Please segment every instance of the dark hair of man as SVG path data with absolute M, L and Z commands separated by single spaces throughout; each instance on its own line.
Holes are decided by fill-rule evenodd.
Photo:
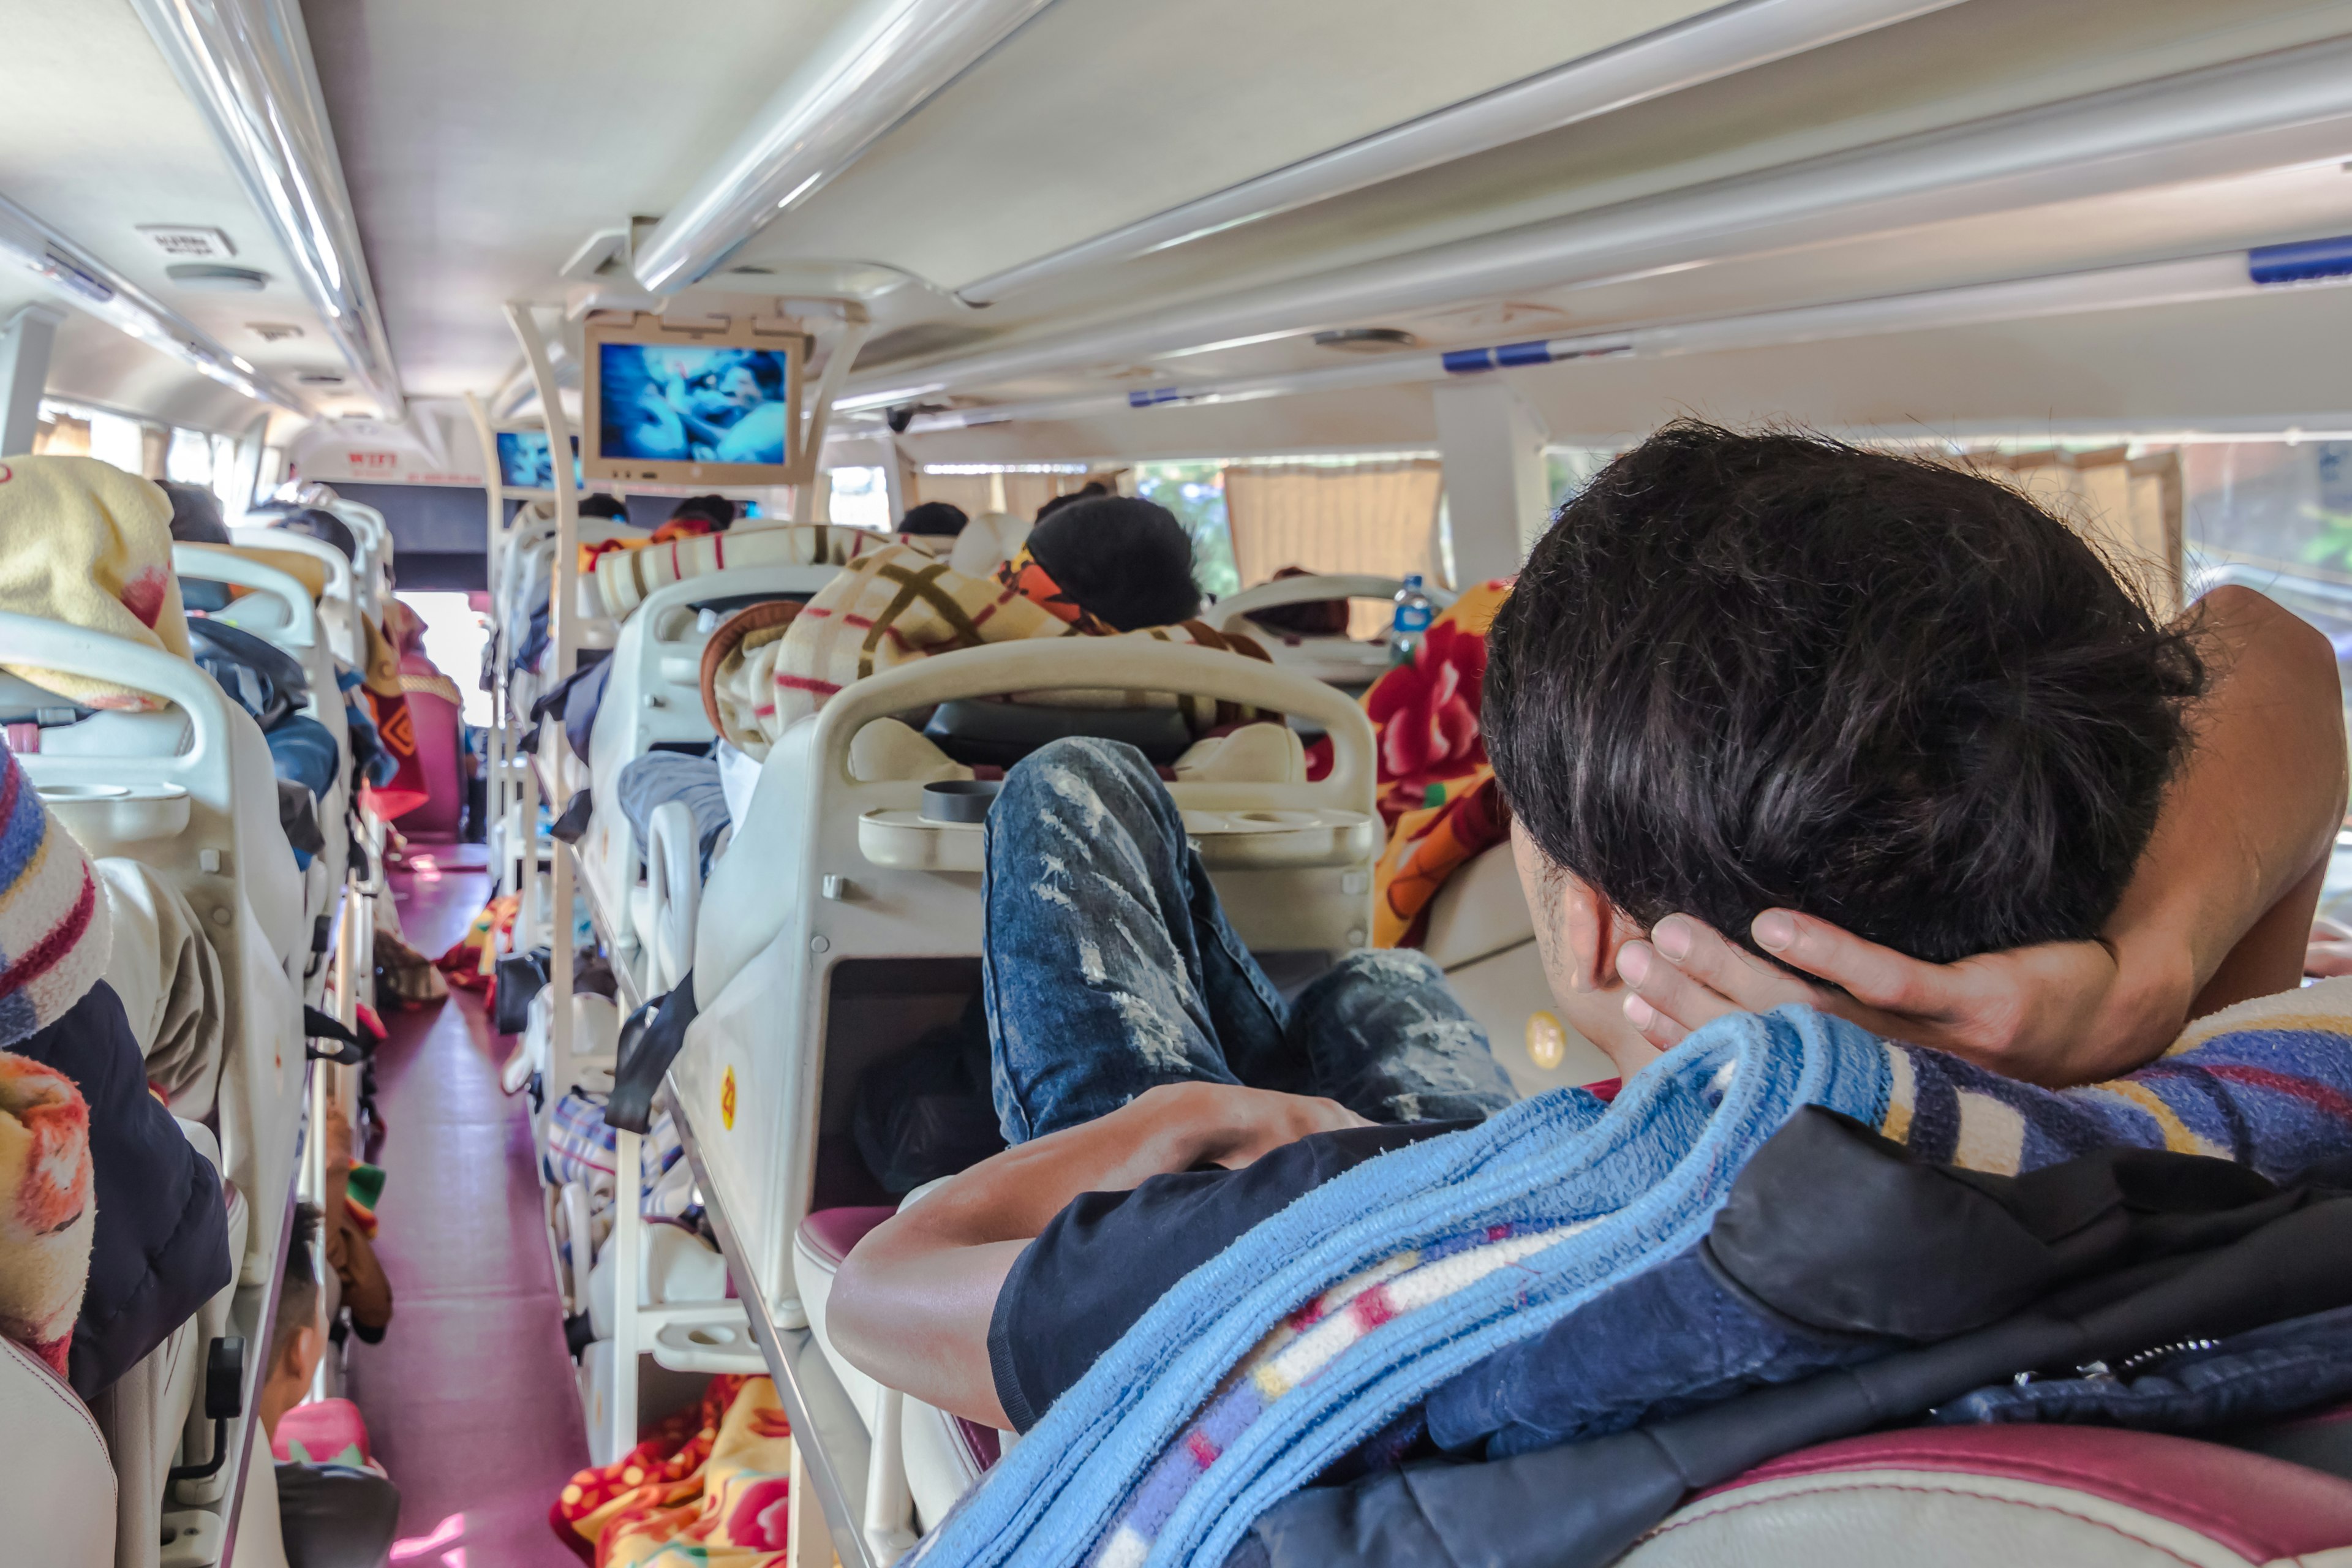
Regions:
M 1028 552 L 1068 597 L 1118 632 L 1179 624 L 1198 615 L 1202 595 L 1193 576 L 1192 541 L 1181 523 L 1166 509 L 1144 500 L 1108 495 L 1066 505 L 1035 526 L 1025 540 Z
M 730 500 L 716 493 L 686 498 L 677 503 L 671 515 L 672 520 L 688 517 L 698 517 L 708 520 L 715 531 L 725 531 L 730 527 L 737 515 L 736 504 Z
M 901 520 L 898 531 L 903 535 L 924 537 L 958 537 L 969 521 L 968 515 L 960 508 L 947 502 L 934 501 L 919 504 L 909 509 Z
M 232 543 L 217 500 L 207 488 L 191 483 L 164 480 L 157 482 L 172 502 L 173 515 L 169 524 L 171 536 L 175 542 L 225 545 Z
M 321 1219 L 320 1208 L 309 1201 L 299 1203 L 289 1227 L 285 1269 L 270 1342 L 271 1365 L 282 1358 L 300 1327 L 316 1326 L 320 1286 L 315 1260 L 315 1245 Z
M 1745 943 L 1755 914 L 1783 906 L 1828 919 L 1875 942 L 1935 963 L 2044 941 L 2091 939 L 2112 912 L 2152 831 L 2163 786 L 2187 745 L 2181 709 L 2202 688 L 2204 670 L 2188 635 L 2158 626 L 2082 537 L 2012 489 L 1961 469 L 1790 434 L 1741 435 L 1686 421 L 1667 426 L 1608 466 L 1554 517 L 1490 631 L 1484 737 L 1507 803 L 1535 846 L 1645 927 L 1675 910 L 1691 913 Z
M 286 511 L 273 523 L 276 527 L 316 539 L 333 547 L 354 563 L 357 559 L 357 541 L 347 523 L 331 512 L 314 507 L 299 507 Z
M 620 498 L 606 492 L 596 492 L 582 498 L 578 504 L 578 515 L 583 518 L 593 517 L 624 521 L 627 521 L 628 512 L 626 502 Z
M 1046 519 L 1067 507 L 1087 500 L 1109 496 L 1112 492 L 1101 480 L 1088 480 L 1077 490 L 1055 496 L 1043 504 L 1036 514 L 1034 523 L 1042 524 Z

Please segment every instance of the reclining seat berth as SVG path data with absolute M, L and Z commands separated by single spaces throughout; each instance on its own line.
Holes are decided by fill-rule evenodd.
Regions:
M 1334 769 L 1310 784 L 1294 742 L 1281 779 L 1180 780 L 1171 786 L 1241 938 L 1260 953 L 1287 953 L 1317 967 L 1364 944 L 1369 933 L 1370 868 L 1380 847 L 1370 728 L 1360 709 L 1336 689 L 1266 664 L 1202 647 L 1131 637 L 1012 642 L 938 656 L 853 683 L 776 741 L 730 855 L 713 868 L 696 939 L 694 985 L 700 1009 L 670 1078 L 701 1160 L 707 1203 L 725 1213 L 764 1311 L 782 1328 L 798 1327 L 821 1307 L 825 1280 L 797 1273 L 824 1253 L 787 1238 L 843 1228 L 829 1215 L 801 1230 L 813 1203 L 819 1136 L 843 1131 L 856 1072 L 961 1009 L 981 948 L 981 825 L 933 823 L 920 815 L 926 786 L 913 779 L 856 776 L 852 745 L 869 724 L 940 702 L 1008 693 L 1114 689 L 1198 694 L 1313 721 L 1334 735 Z M 964 1483 L 929 1471 L 909 1479 L 905 1459 L 961 1453 L 964 1468 L 977 1464 L 990 1435 L 967 1432 L 930 1408 L 882 1390 L 835 1362 L 871 1441 L 863 1525 L 882 1561 L 911 1541 L 906 1507 L 910 1483 L 929 1506 Z
M 338 766 L 329 790 L 317 799 L 317 818 L 326 845 L 306 877 L 305 913 L 312 923 L 331 914 L 343 887 L 350 844 L 352 750 L 347 712 L 336 680 L 333 658 L 326 647 L 316 606 L 297 579 L 272 567 L 218 547 L 175 545 L 173 565 L 180 576 L 225 582 L 255 590 L 209 618 L 257 634 L 289 651 L 302 664 L 310 688 L 302 712 L 323 726 L 335 742 Z M 306 961 L 304 999 L 316 1004 L 323 992 L 327 965 Z
M 226 1174 L 245 1194 L 276 1198 L 256 1204 L 242 1271 L 248 1284 L 268 1279 L 293 1172 L 305 1064 L 299 994 L 286 955 L 307 953 L 299 876 L 278 819 L 274 773 L 258 727 L 194 663 L 118 638 L 31 617 L 0 613 L 0 643 L 52 669 L 106 678 L 168 700 L 186 717 L 187 746 L 178 752 L 105 752 L 102 730 L 148 739 L 158 731 L 147 726 L 118 731 L 108 719 L 152 716 L 97 714 L 76 749 L 49 748 L 19 760 L 54 813 L 91 855 L 124 854 L 142 860 L 178 888 L 205 924 L 229 984 L 218 1110 Z
M 110 1390 L 100 1404 L 118 1477 L 117 1568 L 148 1568 L 165 1530 L 180 1536 L 175 1559 L 202 1562 L 221 1544 L 224 1515 L 188 1503 L 232 1508 L 262 1366 L 248 1355 L 240 1421 L 230 1426 L 230 1458 L 213 1478 L 168 1489 L 163 1474 L 178 1451 L 200 1462 L 212 1455 L 215 1436 L 197 1400 L 208 1345 L 225 1335 L 259 1343 L 294 1171 L 305 1064 L 299 996 L 278 950 L 299 926 L 299 880 L 276 814 L 274 775 L 258 727 L 198 667 L 175 656 L 80 628 L 13 615 L 0 616 L 0 643 L 61 672 L 104 676 L 171 700 L 176 713 L 96 713 L 21 763 L 56 816 L 91 855 L 133 858 L 198 910 L 227 982 L 216 1114 L 223 1136 L 184 1120 L 181 1130 L 227 1177 L 231 1246 L 241 1261 L 238 1279 Z M 250 1194 L 278 1194 L 257 1205 Z
M 11 1556 L 48 1568 L 112 1568 L 116 1541 L 116 1480 L 104 1440 L 92 1415 L 62 1379 L 14 1341 L 0 1339 L 0 1407 L 8 1413 L 0 1428 L 0 1512 L 7 1518 Z
M 1263 641 L 1278 665 L 1358 692 L 1388 668 L 1389 654 L 1384 643 L 1360 641 L 1346 636 L 1292 637 L 1275 633 L 1274 628 L 1244 625 L 1253 613 L 1288 605 L 1339 599 L 1391 600 L 1405 585 L 1398 579 L 1358 574 L 1304 574 L 1274 579 L 1224 598 L 1202 612 L 1202 618 L 1214 629 L 1250 631 Z M 1440 611 L 1451 605 L 1456 595 L 1439 585 L 1425 583 L 1423 592 Z
M 699 627 L 695 605 L 739 596 L 804 597 L 821 589 L 839 570 L 831 564 L 739 566 L 671 583 L 641 600 L 626 616 L 609 659 L 611 674 L 592 730 L 588 759 L 593 815 L 580 847 L 586 880 L 616 948 L 635 953 L 649 950 L 657 912 L 648 887 L 640 887 L 647 858 L 619 798 L 617 781 L 624 767 L 664 742 L 707 743 L 717 739 L 704 710 L 700 681 L 702 651 L 710 633 Z

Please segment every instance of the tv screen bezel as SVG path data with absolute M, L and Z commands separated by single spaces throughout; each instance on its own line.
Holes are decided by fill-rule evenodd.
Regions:
M 511 426 L 494 428 L 492 434 L 492 463 L 497 471 L 501 492 L 509 495 L 551 496 L 556 493 L 554 486 L 540 487 L 516 484 L 506 478 L 507 468 L 498 445 L 506 437 L 535 437 L 551 445 L 551 439 L 543 426 Z M 575 468 L 575 489 L 584 489 L 584 474 L 583 470 L 579 437 L 575 435 L 572 440 Z
M 581 471 L 591 480 L 673 485 L 758 487 L 803 484 L 812 479 L 816 453 L 803 450 L 804 376 L 814 338 L 779 321 L 736 321 L 723 327 L 671 326 L 654 317 L 640 315 L 629 320 L 592 319 L 583 326 Z M 602 450 L 602 351 L 605 344 L 754 349 L 785 353 L 786 431 L 783 463 L 771 465 L 606 457 Z

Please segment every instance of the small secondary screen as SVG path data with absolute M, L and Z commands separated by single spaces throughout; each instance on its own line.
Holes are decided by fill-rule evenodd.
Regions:
M 555 488 L 551 444 L 547 434 L 538 431 L 501 431 L 496 437 L 502 484 L 509 488 L 546 490 Z M 577 452 L 577 437 L 573 438 L 575 484 L 583 483 Z
M 604 342 L 598 345 L 600 450 L 604 458 L 781 466 L 785 462 L 790 354 L 782 350 Z

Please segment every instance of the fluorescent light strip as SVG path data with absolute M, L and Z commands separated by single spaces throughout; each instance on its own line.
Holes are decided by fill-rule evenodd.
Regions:
M 1672 267 L 1717 264 L 1768 250 L 1876 234 L 1925 222 L 2010 212 L 2066 199 L 2266 171 L 2342 155 L 2352 146 L 2352 38 L 2336 38 L 1920 135 L 1748 174 L 1285 281 L 855 378 L 851 395 L 861 405 L 883 385 L 924 383 L 963 391 L 1090 364 L 1146 361 L 1192 345 L 1285 329 L 1360 326 L 1471 301 L 1598 284 Z
M 1607 358 L 1657 358 L 2233 298 L 2293 288 L 2352 284 L 2352 235 L 2164 262 L 2084 271 L 1470 349 L 1389 356 L 1366 363 L 1192 386 L 1178 384 L 918 416 L 908 426 L 909 435 L 1015 422 L 1062 420 L 1159 407 L 1235 403 L 1313 393 L 1460 378 L 1491 372 Z
M 1602 115 L 1945 8 L 1958 0 L 1741 0 L 1454 105 L 965 285 L 955 292 L 967 304 L 985 306 L 1086 268 L 1107 266 L 1181 245 Z
M 72 305 L 246 396 L 306 416 L 313 412 L 285 386 L 257 370 L 37 217 L 0 196 L 0 259 L 24 268 Z
M 358 389 L 376 404 L 380 418 L 395 423 L 404 415 L 404 393 L 369 272 L 296 0 L 131 0 L 194 103 L 205 114 L 229 162 L 288 257 Z
M 866 0 L 807 53 L 727 152 L 636 249 L 632 265 L 638 282 L 656 293 L 674 293 L 698 282 L 759 231 L 843 173 L 872 144 L 1051 2 L 1047 0 Z

